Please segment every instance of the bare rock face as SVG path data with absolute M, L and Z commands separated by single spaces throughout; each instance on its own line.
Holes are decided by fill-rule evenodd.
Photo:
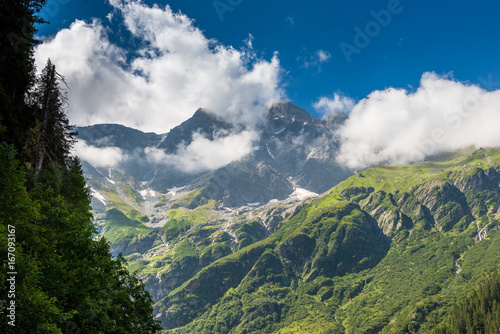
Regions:
M 282 102 L 271 107 L 263 130 L 258 149 L 255 153 L 255 158 L 273 167 L 282 174 L 293 178 L 297 185 L 317 193 L 324 192 L 353 174 L 351 171 L 339 166 L 335 159 L 339 144 L 338 140 L 335 135 L 335 131 L 345 121 L 346 116 L 342 114 L 333 114 L 324 119 L 320 119 L 312 116 L 305 110 L 295 106 L 289 102 Z
M 174 127 L 157 146 L 158 148 L 163 149 L 170 154 L 175 153 L 180 144 L 188 146 L 193 140 L 195 134 L 201 135 L 210 140 L 214 140 L 215 136 L 223 134 L 225 130 L 229 130 L 234 129 L 232 125 L 219 118 L 215 115 L 203 109 L 198 109 L 191 118 L 187 120 L 178 126 Z
M 255 203 L 255 205 L 267 204 L 270 200 L 276 199 L 281 200 L 285 199 L 294 191 L 294 187 L 289 180 L 283 177 L 279 172 L 267 165 L 260 163 L 256 165 L 250 164 L 231 164 L 216 171 L 212 177 L 206 183 L 204 189 L 204 193 L 207 198 L 219 200 L 226 206 L 235 207 L 248 205 L 250 203 Z
M 419 202 L 428 208 L 434 218 L 438 230 L 449 230 L 463 218 L 472 221 L 473 219 L 470 215 L 470 209 L 464 194 L 459 189 L 449 182 L 439 180 L 435 180 L 420 186 L 414 193 Z
M 476 216 L 481 216 L 487 213 L 487 202 L 491 202 L 500 203 L 500 190 L 499 186 L 500 180 L 500 175 L 496 169 L 490 168 L 486 171 L 478 167 L 473 174 L 464 175 L 456 180 L 455 184 L 465 195 L 469 204 L 472 213 Z
M 435 180 L 420 185 L 405 192 L 388 193 L 381 191 L 373 192 L 373 189 L 360 187 L 346 189 L 340 194 L 346 199 L 359 203 L 362 209 L 366 211 L 377 220 L 380 227 L 386 236 L 395 236 L 400 230 L 413 228 L 428 229 L 434 227 L 439 230 L 449 230 L 460 222 L 467 224 L 474 220 L 467 195 L 468 190 L 464 193 L 449 181 Z M 481 172 L 478 172 L 479 176 L 462 181 L 463 189 L 468 189 L 472 185 L 483 187 L 490 182 L 482 180 Z M 475 197 L 478 191 L 474 191 Z
M 117 181 L 111 175 L 113 170 L 119 171 L 122 181 L 139 191 L 144 188 L 150 188 L 160 193 L 168 193 L 169 189 L 182 186 L 188 189 L 204 188 L 205 198 L 220 200 L 223 205 L 234 207 L 255 203 L 263 205 L 274 199 L 283 200 L 293 193 L 296 187 L 304 188 L 315 193 L 323 193 L 350 176 L 352 172 L 338 165 L 335 159 L 339 144 L 335 134 L 336 129 L 344 122 L 346 116 L 342 114 L 333 114 L 324 119 L 313 117 L 305 110 L 295 106 L 289 102 L 280 102 L 270 108 L 267 118 L 253 130 L 259 134 L 254 144 L 254 149 L 248 156 L 213 171 L 192 172 L 170 164 L 168 157 L 178 155 L 179 149 L 189 146 L 196 136 L 201 136 L 210 141 L 226 137 L 231 133 L 238 133 L 245 130 L 244 126 L 231 124 L 207 110 L 198 109 L 191 118 L 162 135 L 146 133 L 119 125 L 105 124 L 77 128 L 79 139 L 99 148 L 118 148 L 122 154 L 121 162 L 110 169 L 84 163 L 85 173 L 94 177 L 102 183 Z M 165 160 L 153 159 L 147 154 L 153 150 L 164 153 Z M 100 186 L 97 182 L 93 185 L 99 190 Z

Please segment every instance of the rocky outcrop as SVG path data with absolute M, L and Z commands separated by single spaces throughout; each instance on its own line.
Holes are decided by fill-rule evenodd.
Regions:
M 464 194 L 459 189 L 449 182 L 440 180 L 434 180 L 418 187 L 414 192 L 414 194 L 418 201 L 428 208 L 435 221 L 435 225 L 438 230 L 449 230 L 462 219 L 471 222 L 474 220 Z
M 341 192 L 341 196 L 347 200 L 350 201 L 358 202 L 364 199 L 370 195 L 374 190 L 374 188 L 372 187 L 353 187 L 344 190 Z
M 138 235 L 130 238 L 126 238 L 118 242 L 114 243 L 110 245 L 110 251 L 113 256 L 116 256 L 121 253 L 124 257 L 125 256 L 135 253 L 144 253 L 152 248 L 157 238 L 156 234 L 151 234 L 147 235 Z
M 361 208 L 366 211 L 377 220 L 379 226 L 386 236 L 393 236 L 403 229 L 410 229 L 413 225 L 413 220 L 406 214 L 402 211 L 412 211 L 408 207 L 408 200 L 411 196 L 395 199 L 392 193 L 387 194 L 385 191 L 380 191 L 373 193 L 373 188 L 369 188 L 364 191 L 361 191 L 365 188 L 352 188 L 360 190 L 353 191 L 345 190 L 346 196 L 353 195 L 352 200 L 359 200 L 369 195 L 366 199 L 360 201 Z
M 439 230 L 449 230 L 460 222 L 467 224 L 474 220 L 466 195 L 450 182 L 441 180 L 435 180 L 417 186 L 405 192 L 388 193 L 381 191 L 373 192 L 373 188 L 355 187 L 342 190 L 341 195 L 346 199 L 359 203 L 362 209 L 366 211 L 377 220 L 380 227 L 386 236 L 393 236 L 403 229 L 409 230 L 414 227 L 421 229 L 428 229 L 434 226 Z M 477 180 L 464 182 L 463 189 L 468 189 L 472 184 L 477 185 L 486 183 Z
M 455 185 L 464 193 L 472 213 L 477 217 L 479 217 L 488 213 L 488 208 L 492 205 L 500 204 L 500 187 L 499 189 L 500 175 L 495 168 L 490 168 L 486 171 L 480 168 L 477 168 L 474 173 L 462 176 L 455 181 Z M 490 213 L 497 211 L 494 208 Z
M 227 131 L 233 129 L 233 126 L 208 111 L 200 108 L 193 115 L 193 116 L 184 122 L 170 130 L 163 140 L 158 144 L 158 148 L 163 149 L 168 153 L 172 154 L 175 153 L 180 145 L 188 146 L 193 140 L 195 134 L 201 135 L 210 140 L 213 140 L 216 134 L 222 138 Z
M 224 206 L 234 207 L 245 206 L 251 204 L 258 206 L 265 204 L 274 199 L 282 200 L 287 198 L 294 190 L 293 184 L 280 173 L 267 165 L 260 163 L 255 166 L 251 164 L 233 163 L 216 171 L 208 180 L 205 184 L 203 192 L 206 197 L 218 200 L 222 202 Z

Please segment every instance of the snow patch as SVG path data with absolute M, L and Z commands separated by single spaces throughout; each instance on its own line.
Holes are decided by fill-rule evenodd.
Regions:
M 99 201 L 104 205 L 107 206 L 106 201 L 103 195 L 96 190 L 92 188 L 91 189 L 91 196 L 98 200 Z
M 140 193 L 144 200 L 145 199 L 148 197 L 152 197 L 155 198 L 157 195 L 157 193 L 153 190 L 148 188 L 148 189 L 141 190 Z
M 286 129 L 284 128 L 276 132 L 274 132 L 274 135 L 276 135 L 281 133 Z
M 160 141 L 157 145 L 157 148 L 159 148 L 159 147 L 163 141 L 167 138 L 168 133 L 163 135 L 162 136 Z
M 277 199 L 272 199 L 267 203 L 270 204 L 277 203 L 280 201 Z
M 290 198 L 301 200 L 312 197 L 316 197 L 319 196 L 318 194 L 313 192 L 306 189 L 297 187 L 294 191 L 289 197 Z
M 307 155 L 307 159 L 311 158 L 316 151 L 321 147 L 318 146 L 313 148 L 312 149 L 308 156 Z
M 178 187 L 168 188 L 168 192 L 172 194 L 174 197 L 176 194 L 176 193 L 184 189 L 187 186 L 181 186 L 183 187 Z
M 275 158 L 271 152 L 269 148 L 267 143 L 266 142 L 266 146 L 268 154 L 269 154 L 274 161 Z
M 112 177 L 112 168 L 108 168 L 108 177 L 105 177 L 107 181 L 114 185 L 115 183 L 116 182 L 111 179 Z
M 259 206 L 260 204 L 260 202 L 256 202 L 252 203 L 247 203 L 248 206 Z
M 96 167 L 92 165 L 98 173 L 104 177 L 107 181 L 114 185 L 115 183 L 116 182 L 107 177 L 103 174 Z M 111 178 L 111 168 L 109 168 L 108 170 L 108 174 Z

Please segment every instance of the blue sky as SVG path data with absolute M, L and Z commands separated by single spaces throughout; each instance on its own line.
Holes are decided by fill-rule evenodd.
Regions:
M 212 169 L 213 156 L 225 163 L 238 159 L 252 151 L 269 104 L 285 98 L 319 116 L 332 112 L 346 112 L 350 117 L 337 132 L 342 143 L 337 162 L 353 168 L 361 168 L 376 163 L 403 163 L 420 160 L 428 155 L 473 146 L 479 147 L 500 146 L 500 65 L 500 2 L 484 0 L 474 2 L 414 0 L 354 1 L 324 1 L 174 0 L 167 2 L 128 0 L 49 0 L 42 16 L 52 24 L 40 26 L 39 37 L 45 42 L 35 49 L 36 64 L 40 69 L 50 57 L 69 85 L 69 119 L 74 124 L 118 123 L 145 131 L 164 133 L 192 116 L 196 109 L 203 107 L 245 130 L 210 141 L 201 137 L 180 151 L 191 160 Z
M 375 21 L 372 11 L 386 10 L 392 1 L 295 1 L 225 0 L 217 1 L 172 0 L 156 2 L 161 6 L 169 4 L 174 11 L 180 11 L 189 16 L 208 38 L 215 38 L 225 45 L 242 46 L 250 33 L 254 37 L 253 46 L 264 57 L 270 58 L 274 51 L 278 51 L 281 63 L 287 73 L 285 80 L 288 97 L 297 104 L 309 110 L 313 109 L 310 104 L 320 97 L 339 91 L 356 99 L 361 99 L 374 90 L 393 86 L 397 87 L 416 86 L 423 72 L 432 71 L 439 73 L 453 72 L 456 79 L 476 83 L 481 75 L 485 79 L 489 75 L 500 80 L 500 21 L 498 17 L 500 2 L 491 0 L 470 1 L 446 1 L 400 0 L 397 14 L 391 14 L 390 23 L 384 27 L 379 24 L 380 32 L 371 38 L 368 45 L 352 55 L 350 64 L 345 58 L 340 47 L 342 41 L 354 46 L 355 26 L 364 31 L 369 22 Z M 97 0 L 50 0 L 43 15 L 51 24 L 40 27 L 39 35 L 53 34 L 76 19 L 89 20 L 94 16 L 103 19 L 112 10 L 109 5 Z M 332 57 L 323 63 L 314 64 L 316 55 L 319 49 L 329 53 Z
M 434 72 L 440 75 L 452 74 L 456 80 L 478 84 L 489 90 L 496 88 L 495 82 L 500 81 L 500 21 L 498 17 L 500 6 L 498 1 L 479 0 L 474 3 L 463 1 L 395 0 L 375 1 L 371 0 L 343 1 L 318 1 L 205 0 L 201 1 L 187 0 L 155 1 L 144 0 L 144 4 L 150 6 L 157 4 L 161 9 L 168 5 L 174 12 L 181 12 L 193 20 L 193 25 L 199 29 L 207 39 L 216 39 L 225 47 L 244 48 L 251 34 L 253 49 L 257 57 L 270 61 L 277 51 L 281 70 L 280 85 L 289 99 L 297 105 L 315 113 L 314 104 L 322 97 L 332 97 L 334 93 L 343 94 L 358 102 L 373 91 L 396 87 L 412 90 L 418 86 L 424 72 Z M 134 49 L 139 47 L 140 42 L 129 38 L 129 34 L 122 21 L 116 19 L 109 21 L 105 16 L 117 10 L 106 1 L 88 0 L 49 0 L 41 16 L 51 23 L 39 27 L 39 36 L 53 36 L 63 28 L 67 28 L 77 19 L 89 23 L 97 17 L 105 28 L 109 41 L 128 51 L 129 60 L 134 57 Z

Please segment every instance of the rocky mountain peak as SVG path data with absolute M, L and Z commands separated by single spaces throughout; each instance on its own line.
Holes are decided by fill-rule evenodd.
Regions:
M 313 120 L 313 116 L 306 110 L 296 106 L 289 101 L 282 101 L 275 104 L 269 109 L 269 113 L 267 117 L 268 120 L 280 120 L 286 124 L 290 124 L 294 122 L 310 122 Z
M 155 145 L 160 139 L 162 136 L 154 133 L 145 133 L 141 131 L 118 124 L 97 124 L 95 125 L 75 128 L 79 138 L 85 140 L 90 145 L 98 147 L 110 147 L 110 146 L 132 151 L 137 148 Z
M 210 140 L 214 139 L 216 134 L 222 131 L 231 129 L 234 126 L 222 120 L 214 114 L 202 108 L 201 108 L 196 111 L 192 117 L 175 127 L 168 133 L 163 141 L 159 144 L 158 148 L 164 149 L 167 153 L 175 153 L 175 152 L 180 144 L 189 145 L 193 140 L 194 133 L 200 134 Z

